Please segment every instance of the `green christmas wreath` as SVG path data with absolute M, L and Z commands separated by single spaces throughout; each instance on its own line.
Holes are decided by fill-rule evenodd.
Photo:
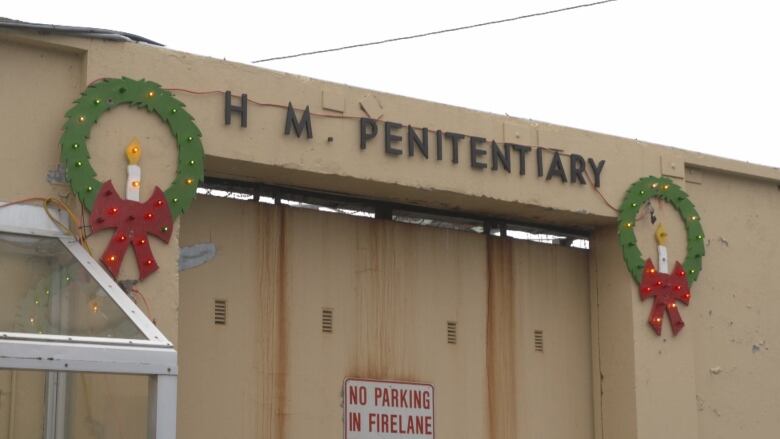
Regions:
M 625 262 L 630 273 L 637 283 L 641 283 L 645 265 L 645 261 L 638 247 L 634 230 L 636 218 L 643 205 L 652 198 L 658 198 L 672 204 L 681 216 L 685 226 L 687 237 L 687 252 L 685 260 L 682 264 L 690 285 L 696 280 L 702 268 L 702 258 L 705 254 L 704 241 L 704 234 L 700 220 L 700 216 L 686 193 L 669 179 L 649 176 L 641 179 L 631 185 L 620 207 L 618 217 L 618 235 Z
M 144 80 L 135 80 L 124 77 L 120 79 L 105 79 L 87 88 L 66 115 L 67 120 L 60 141 L 62 162 L 67 170 L 67 176 L 72 189 L 87 209 L 91 211 L 102 182 L 96 179 L 96 172 L 90 163 L 87 142 L 92 127 L 104 112 L 117 106 L 126 104 L 138 107 L 157 114 L 169 127 L 176 140 L 179 154 L 176 178 L 164 192 L 173 220 L 187 209 L 195 196 L 198 184 L 203 180 L 203 146 L 201 142 L 201 133 L 193 121 L 193 117 L 184 109 L 184 104 L 156 83 Z

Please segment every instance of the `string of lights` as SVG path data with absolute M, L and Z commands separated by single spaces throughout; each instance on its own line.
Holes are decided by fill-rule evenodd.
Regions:
M 601 1 L 562 8 L 491 21 L 451 28 L 410 35 L 363 43 L 352 44 L 334 48 L 311 51 L 288 55 L 273 57 L 252 61 L 253 64 L 320 54 L 378 45 L 420 38 L 466 30 L 499 24 L 548 15 L 601 5 L 618 1 L 616 0 L 605 0 Z

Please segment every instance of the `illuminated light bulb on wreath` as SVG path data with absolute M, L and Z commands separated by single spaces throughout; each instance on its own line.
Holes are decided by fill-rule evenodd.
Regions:
M 150 259 L 148 259 L 145 261 L 145 265 L 147 266 L 151 266 L 153 263 L 154 262 Z
M 146 216 L 144 216 L 146 220 L 151 220 L 153 218 L 153 214 L 150 212 L 146 214 L 144 215 Z
M 78 118 L 79 123 L 84 123 L 86 121 L 86 117 L 82 115 Z
M 172 108 L 171 111 L 172 114 L 176 114 L 177 113 L 177 109 L 176 108 Z
M 633 225 L 631 222 L 629 222 L 625 224 L 625 227 L 630 229 L 631 227 L 632 229 Z
M 112 263 L 116 261 L 117 259 L 118 258 L 114 255 L 110 255 L 107 259 L 108 261 Z
M 35 318 L 36 317 L 32 316 L 29 318 L 29 322 L 32 324 L 36 323 L 35 322 Z
M 189 163 L 190 166 L 194 166 L 196 162 L 194 161 L 196 160 L 190 160 Z
M 167 233 L 169 231 L 169 227 L 167 226 L 162 226 L 161 229 L 162 232 Z
M 135 180 L 131 182 L 132 187 L 135 188 L 140 188 L 141 182 L 137 180 Z
M 97 313 L 99 309 L 99 306 L 97 302 L 93 300 L 90 304 L 90 308 L 93 313 Z
M 100 105 L 101 101 L 101 99 L 97 98 L 99 99 L 95 99 L 94 102 L 95 105 Z
M 45 290 L 44 294 L 48 296 L 50 294 L 50 290 L 46 289 L 48 290 Z
M 663 187 L 663 190 L 667 190 L 671 187 L 667 184 L 666 183 Z
M 656 182 L 654 183 L 650 186 L 654 189 L 658 187 L 658 183 Z
M 74 143 L 72 146 L 73 149 L 77 149 L 81 146 L 77 143 Z
M 690 292 L 686 292 L 683 296 L 686 300 L 690 298 L 691 294 L 690 296 Z
M 113 215 L 119 212 L 117 207 L 111 207 L 113 208 L 109 208 L 107 212 L 108 214 Z
M 188 141 L 186 142 L 191 142 L 193 141 L 193 137 L 192 136 L 188 136 L 186 140 Z
M 163 206 L 163 202 L 162 200 L 158 200 L 155 202 L 155 206 L 157 207 L 161 207 Z
M 128 238 L 124 235 L 119 235 L 117 239 L 119 242 L 123 242 Z
M 193 183 L 193 179 L 191 178 L 187 178 L 185 181 L 187 185 L 192 185 Z
M 35 305 L 39 305 L 40 303 L 40 301 L 37 297 L 34 301 Z
M 696 216 L 692 216 L 689 218 L 693 221 L 695 221 L 699 218 Z
M 145 239 L 141 239 L 137 241 L 137 244 L 140 245 L 144 245 L 146 244 L 146 240 Z
M 153 91 L 149 91 L 147 94 L 147 96 L 151 98 L 155 96 L 156 93 Z
M 174 198 L 172 199 L 173 203 L 178 203 L 179 201 L 179 199 L 178 198 Z

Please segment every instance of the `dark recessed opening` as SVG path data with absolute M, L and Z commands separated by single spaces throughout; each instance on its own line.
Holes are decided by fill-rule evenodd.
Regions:
M 226 325 L 226 317 L 227 307 L 226 300 L 219 299 L 215 299 L 214 304 L 214 323 L 220 325 Z
M 452 344 L 456 344 L 457 342 L 457 322 L 453 321 L 448 321 L 447 324 L 447 343 Z
M 543 330 L 534 330 L 534 350 L 537 352 L 543 352 L 544 350 Z
M 334 328 L 334 324 L 333 317 L 334 317 L 332 308 L 323 308 L 321 316 L 321 327 L 323 333 L 333 333 Z

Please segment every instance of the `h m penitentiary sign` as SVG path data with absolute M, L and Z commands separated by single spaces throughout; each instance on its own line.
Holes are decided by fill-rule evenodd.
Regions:
M 350 379 L 345 379 L 344 390 L 344 423 L 345 439 L 430 439 L 434 438 L 434 390 L 432 385 L 383 381 Z

